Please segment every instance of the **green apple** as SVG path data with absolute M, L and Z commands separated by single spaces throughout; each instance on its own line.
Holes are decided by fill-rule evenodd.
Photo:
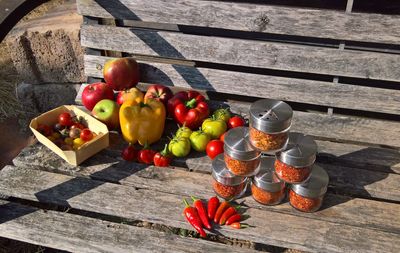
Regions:
M 119 128 L 119 106 L 115 101 L 108 99 L 104 99 L 97 102 L 92 111 L 92 115 L 97 119 L 106 124 L 107 126 L 110 130 Z
M 211 139 L 210 135 L 206 133 L 201 130 L 196 131 L 192 132 L 189 139 L 190 139 L 191 147 L 195 150 L 200 152 L 204 152 L 208 143 Z

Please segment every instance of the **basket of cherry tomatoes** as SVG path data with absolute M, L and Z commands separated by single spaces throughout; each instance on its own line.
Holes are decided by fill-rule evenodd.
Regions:
M 76 166 L 108 146 L 109 144 L 109 133 L 106 125 L 75 106 L 69 106 L 61 106 L 45 113 L 33 119 L 30 124 L 30 128 L 39 142 L 43 144 L 69 163 Z

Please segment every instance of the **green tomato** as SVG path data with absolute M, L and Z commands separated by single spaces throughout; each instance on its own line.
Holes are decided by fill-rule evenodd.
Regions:
M 221 119 L 217 119 L 209 118 L 205 120 L 202 125 L 202 129 L 203 131 L 211 136 L 211 139 L 217 139 L 227 130 L 227 126 L 225 121 Z
M 191 147 L 197 151 L 202 152 L 204 152 L 208 143 L 211 139 L 210 135 L 202 131 L 203 130 L 200 130 L 196 131 L 191 134 L 189 140 L 190 138 Z
M 229 108 L 223 109 L 225 108 L 219 108 L 221 109 L 217 109 L 213 114 L 213 116 L 214 118 L 223 120 L 227 123 L 231 117 L 231 112 L 230 114 Z
M 189 139 L 190 138 L 176 137 L 169 142 L 168 149 L 174 156 L 179 157 L 183 157 L 187 156 L 190 152 L 191 148 L 191 145 Z
M 177 138 L 181 137 L 185 138 L 189 138 L 192 133 L 192 130 L 189 128 L 185 126 L 181 126 L 183 127 L 180 127 L 177 131 L 175 135 Z

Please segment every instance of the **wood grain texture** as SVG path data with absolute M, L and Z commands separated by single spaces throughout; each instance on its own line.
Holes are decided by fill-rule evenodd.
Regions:
M 168 23 L 192 26 L 199 26 L 244 31 L 254 31 L 266 33 L 327 38 L 338 40 L 349 40 L 399 44 L 400 38 L 400 33 L 398 29 L 400 25 L 399 17 L 386 15 L 358 13 L 347 14 L 343 12 L 311 9 L 283 7 L 254 4 L 211 1 L 200 2 L 195 0 L 165 1 L 159 0 L 152 1 L 130 0 L 120 0 L 118 4 L 110 1 L 90 0 L 78 0 L 78 12 L 83 15 L 107 18 L 138 20 L 147 22 Z
M 169 233 L 159 232 L 154 230 L 110 222 L 100 220 L 67 213 L 44 210 L 15 203 L 0 200 L 0 236 L 7 238 L 58 249 L 74 252 L 136 252 L 140 253 L 145 252 L 160 252 L 162 246 L 162 252 L 201 252 L 205 251 L 212 252 L 258 252 L 258 251 L 242 248 L 237 248 L 222 244 L 204 240 L 199 240 L 194 238 L 182 237 Z
M 171 32 L 160 32 L 99 25 L 83 25 L 81 29 L 81 42 L 82 46 L 93 48 L 120 51 L 135 54 L 155 56 L 167 58 L 183 59 L 216 63 L 291 71 L 363 78 L 394 81 L 400 80 L 400 55 L 336 49 L 330 48 L 307 46 L 269 42 L 234 39 L 206 36 L 193 35 Z
M 183 208 L 181 202 L 184 196 L 129 187 L 83 178 L 77 178 L 35 170 L 24 169 L 13 167 L 5 167 L 0 173 L 0 192 L 14 197 L 72 207 L 76 209 L 118 216 L 123 218 L 143 220 L 180 228 L 191 229 L 190 225 L 185 220 L 181 213 Z M 250 208 L 245 211 L 251 218 L 247 220 L 249 224 L 255 226 L 242 230 L 234 230 L 222 226 L 219 232 L 229 237 L 302 250 L 332 252 L 354 251 L 371 252 L 389 251 L 396 252 L 400 250 L 400 246 L 396 243 L 400 238 L 399 234 L 323 221 L 255 208 Z
M 147 83 L 157 83 L 166 85 L 232 94 L 251 96 L 263 98 L 267 97 L 281 100 L 351 109 L 385 113 L 400 114 L 400 90 L 394 90 L 377 88 L 328 82 L 263 75 L 195 67 L 157 63 L 151 63 L 141 62 L 141 81 Z M 84 55 L 85 72 L 86 76 L 103 78 L 102 68 L 107 60 L 113 58 L 98 56 Z
M 44 150 L 41 146 L 36 145 L 29 150 L 24 150 L 19 158 L 14 160 L 14 164 L 19 167 L 42 170 L 74 176 L 89 177 L 93 179 L 157 191 L 179 194 L 200 196 L 206 198 L 214 194 L 211 187 L 210 162 L 208 158 L 200 158 L 196 160 L 202 164 L 191 165 L 188 161 L 189 168 L 196 168 L 198 172 L 207 172 L 203 173 L 190 172 L 178 167 L 161 168 L 152 166 L 148 167 L 141 164 L 126 162 L 119 158 L 109 157 L 103 153 L 95 156 L 78 167 L 74 168 L 53 155 L 45 155 Z M 315 214 L 310 215 L 297 212 L 287 204 L 269 208 L 268 210 L 309 217 L 363 227 L 369 227 L 387 231 L 400 231 L 400 217 L 395 217 L 399 205 L 363 199 L 354 198 L 332 194 L 328 194 L 324 202 L 323 210 Z M 366 197 L 380 186 L 381 190 L 386 197 L 389 191 L 399 194 L 397 187 L 400 176 L 389 176 L 393 179 L 385 179 L 390 175 L 385 175 L 379 179 L 377 174 L 374 181 L 370 179 L 374 174 L 368 172 L 364 176 L 364 171 L 348 168 L 331 166 L 320 164 L 328 171 L 331 177 L 331 188 L 347 190 L 346 194 L 350 195 L 359 192 Z M 262 207 L 249 196 L 244 199 L 246 205 L 258 208 Z M 341 176 L 348 176 L 353 180 L 347 180 Z M 52 167 L 48 164 L 58 164 Z M 354 210 L 364 210 L 358 213 Z M 359 178 L 365 178 L 362 182 Z M 370 180 L 366 183 L 368 176 Z M 351 190 L 348 185 L 352 185 Z

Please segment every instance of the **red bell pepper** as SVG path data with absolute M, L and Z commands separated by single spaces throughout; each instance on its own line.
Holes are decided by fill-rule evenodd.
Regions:
M 195 228 L 198 233 L 200 233 L 200 236 L 204 238 L 207 236 L 202 226 L 203 225 L 196 208 L 190 206 L 186 200 L 187 199 L 184 199 L 184 203 L 186 207 L 185 206 L 184 212 L 183 212 L 188 222 Z
M 168 144 L 166 144 L 164 149 L 160 152 L 157 152 L 154 157 L 153 161 L 155 166 L 163 167 L 167 167 L 169 166 L 171 161 L 171 157 L 168 150 Z
M 171 116 L 175 119 L 175 121 L 181 125 L 185 124 L 188 127 L 193 130 L 199 128 L 202 123 L 209 115 L 209 106 L 205 101 L 205 97 L 196 91 L 182 91 L 175 94 L 174 97 L 168 100 L 168 111 Z
M 207 213 L 202 201 L 201 200 L 196 198 L 192 196 L 191 197 L 194 202 L 193 204 L 194 206 L 197 210 L 203 225 L 204 225 L 204 227 L 210 230 L 212 228 L 209 222 L 207 215 Z

